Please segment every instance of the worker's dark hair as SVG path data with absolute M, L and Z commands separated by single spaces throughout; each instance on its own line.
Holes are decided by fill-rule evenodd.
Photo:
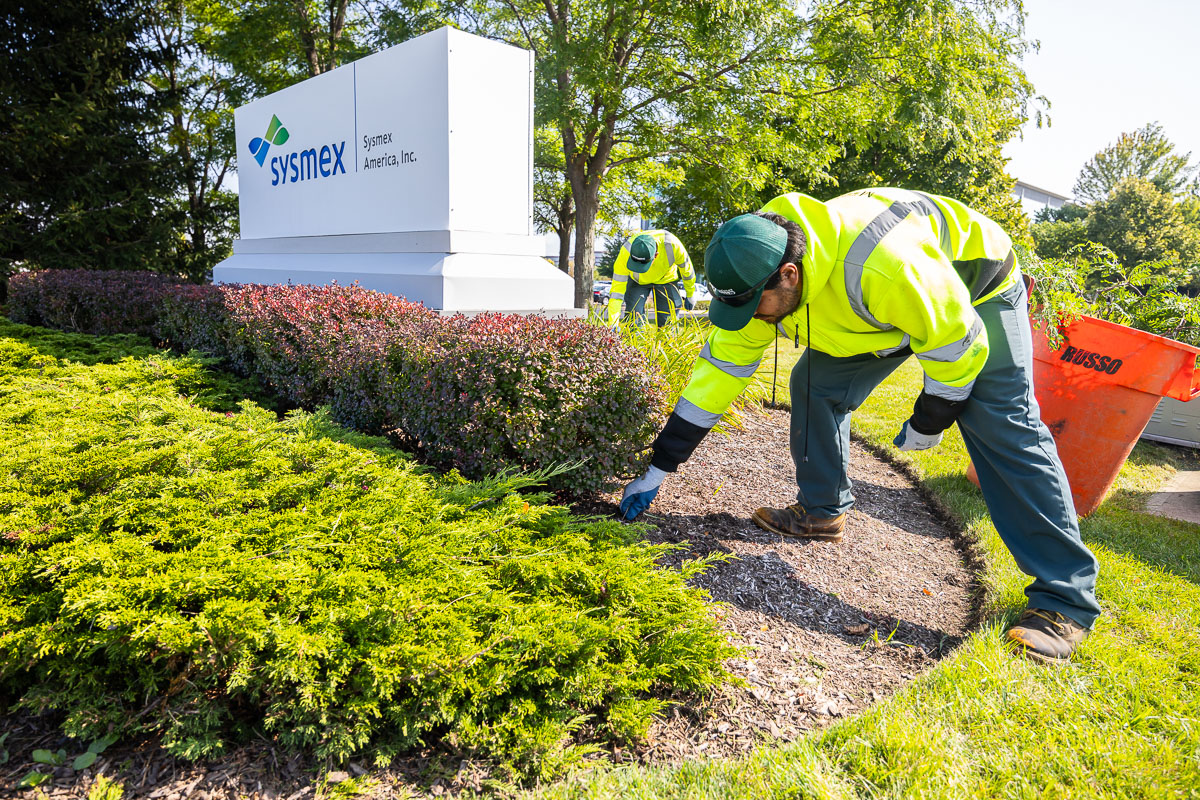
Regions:
M 787 246 L 778 266 L 788 263 L 795 263 L 799 268 L 806 246 L 806 236 L 801 226 L 777 213 L 759 211 L 754 214 L 782 226 L 787 234 Z M 776 288 L 780 282 L 781 276 L 777 271 L 766 284 L 763 290 L 770 290 Z

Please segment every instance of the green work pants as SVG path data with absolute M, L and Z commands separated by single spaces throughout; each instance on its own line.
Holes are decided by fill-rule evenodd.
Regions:
M 1026 588 L 1029 606 L 1061 613 L 1090 629 L 1100 611 L 1094 593 L 1098 563 L 1081 539 L 1071 493 L 1052 435 L 1042 421 L 1033 388 L 1032 346 L 1024 284 L 1020 283 L 977 307 L 988 335 L 989 357 L 957 422 L 980 481 L 983 495 L 996 529 L 1021 570 L 1035 580 Z M 791 451 L 797 467 L 798 502 L 813 515 L 832 517 L 851 509 L 854 500 L 848 475 L 850 417 L 875 387 L 903 363 L 904 357 L 851 356 L 835 357 L 809 349 L 801 356 L 791 375 Z M 811 360 L 811 401 L 806 403 L 806 381 Z M 807 461 L 804 461 L 807 427 Z
M 674 320 L 676 311 L 682 306 L 682 296 L 674 283 L 664 284 L 636 284 L 630 279 L 625 292 L 625 305 L 637 318 L 640 323 L 646 322 L 646 302 L 649 295 L 653 290 L 657 325 L 662 328 Z

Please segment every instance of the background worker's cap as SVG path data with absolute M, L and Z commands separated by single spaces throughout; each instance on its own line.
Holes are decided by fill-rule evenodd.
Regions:
M 720 329 L 739 330 L 748 324 L 756 311 L 767 281 L 780 266 L 788 244 L 787 230 L 774 222 L 753 214 L 744 214 L 727 221 L 718 228 L 708 246 L 705 255 L 706 284 L 713 297 L 709 307 L 709 321 Z
M 636 237 L 630 245 L 629 250 L 630 255 L 627 264 L 629 271 L 637 273 L 644 273 L 648 271 L 656 255 L 657 249 L 657 242 L 652 235 L 643 234 Z

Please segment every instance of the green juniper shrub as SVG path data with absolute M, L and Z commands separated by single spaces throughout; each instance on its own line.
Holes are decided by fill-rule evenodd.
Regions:
M 117 363 L 129 359 L 143 361 L 156 371 L 164 363 L 163 354 L 144 337 L 128 334 L 99 337 L 12 323 L 0 316 L 0 368 L 37 368 L 60 361 L 89 365 Z M 264 395 L 262 387 L 255 381 L 212 369 L 215 359 L 193 358 L 185 361 L 170 362 L 175 366 L 166 374 L 176 390 L 185 394 L 193 405 L 213 411 L 234 411 L 246 397 L 267 403 L 273 398 Z M 116 386 L 101 386 L 102 392 L 112 391 Z
M 61 331 L 53 329 L 14 323 L 0 317 L 0 362 L 18 366 L 26 360 L 44 356 L 90 365 L 115 362 L 130 357 L 144 358 L 161 353 L 145 337 L 129 334 L 121 334 L 102 337 Z
M 507 473 L 472 483 L 454 473 L 439 478 L 384 442 L 335 426 L 326 411 L 278 417 L 249 403 L 229 415 L 205 411 L 178 394 L 207 369 L 192 358 L 133 358 L 92 367 L 57 358 L 25 342 L 5 338 L 0 357 L 0 625 L 0 692 L 17 700 L 17 708 L 61 713 L 66 734 L 86 741 L 104 735 L 158 734 L 168 751 L 191 759 L 215 754 L 252 730 L 334 760 L 372 753 L 378 758 L 440 738 L 465 753 L 491 758 L 517 778 L 533 780 L 554 776 L 604 738 L 635 736 L 644 731 L 662 690 L 702 690 L 724 679 L 722 662 L 731 652 L 699 590 L 685 583 L 706 562 L 690 562 L 681 573 L 655 566 L 665 549 L 642 542 L 638 528 L 610 520 L 582 522 L 541 495 L 516 493 L 549 476 Z M 497 347 L 508 329 L 500 319 L 479 321 L 460 356 Z M 512 362 L 494 353 L 482 377 L 502 393 L 512 385 Z M 532 348 L 520 358 L 534 361 L 544 356 Z
M 10 280 L 8 310 L 9 317 L 15 322 L 92 334 L 128 334 L 151 335 L 155 326 L 163 298 L 182 284 L 179 279 L 146 271 L 42 270 L 14 275 Z

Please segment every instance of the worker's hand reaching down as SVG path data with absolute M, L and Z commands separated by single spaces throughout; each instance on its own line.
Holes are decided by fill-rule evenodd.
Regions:
M 620 505 L 620 510 L 622 518 L 627 521 L 632 521 L 647 509 L 655 498 L 667 473 L 651 465 L 642 476 L 628 484 L 625 488 Z
M 912 451 L 929 449 L 937 445 L 942 440 L 942 433 L 930 434 L 924 434 L 917 431 L 913 428 L 910 421 L 906 421 L 901 431 L 895 438 L 894 443 L 899 449 Z

